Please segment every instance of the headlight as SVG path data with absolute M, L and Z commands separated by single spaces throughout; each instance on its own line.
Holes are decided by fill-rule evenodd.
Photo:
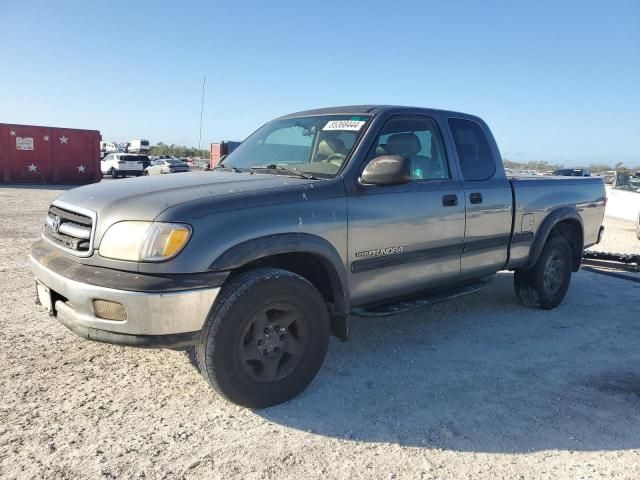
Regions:
M 182 250 L 189 240 L 191 233 L 191 227 L 186 224 L 133 221 L 123 221 L 110 226 L 102 239 L 99 250 L 101 256 L 120 260 L 156 262 L 166 260 L 175 256 Z

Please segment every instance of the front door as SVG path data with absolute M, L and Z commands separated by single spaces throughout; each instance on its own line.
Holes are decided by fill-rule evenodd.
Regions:
M 361 185 L 348 199 L 348 243 L 350 286 L 353 304 L 358 305 L 380 302 L 386 299 L 402 296 L 456 280 L 460 273 L 460 261 L 464 240 L 465 218 L 464 191 L 447 159 L 441 133 L 434 119 L 425 115 L 393 116 L 384 125 L 367 157 L 368 161 L 380 155 L 400 155 L 411 159 L 413 180 L 406 184 L 393 186 Z

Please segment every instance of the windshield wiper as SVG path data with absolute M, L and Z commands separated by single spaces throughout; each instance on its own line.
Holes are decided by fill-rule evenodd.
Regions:
M 214 170 L 218 169 L 222 169 L 231 171 L 235 173 L 241 173 L 241 170 L 237 167 L 233 166 L 229 167 L 223 164 L 218 164 L 215 168 L 214 166 Z
M 301 178 L 317 180 L 318 178 L 313 175 L 294 168 L 279 165 L 271 164 L 260 166 L 261 165 L 253 166 L 249 169 L 252 171 L 263 171 L 268 170 L 285 172 L 301 177 Z

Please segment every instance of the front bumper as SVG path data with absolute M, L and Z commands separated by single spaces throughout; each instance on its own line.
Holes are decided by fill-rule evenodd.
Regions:
M 133 291 L 96 285 L 61 275 L 55 268 L 49 268 L 53 262 L 48 257 L 38 258 L 42 245 L 35 244 L 30 257 L 30 266 L 38 281 L 49 289 L 51 293 L 52 314 L 65 326 L 82 337 L 103 342 L 129 345 L 180 348 L 194 343 L 220 290 L 219 286 L 204 285 L 200 288 L 191 288 L 180 290 L 170 289 L 160 292 L 154 284 L 152 291 Z M 126 311 L 126 320 L 108 320 L 95 315 L 93 300 L 105 300 L 123 305 Z M 113 279 L 109 284 L 121 283 L 126 287 L 130 287 L 126 273 L 112 270 Z M 99 283 L 105 283 L 105 270 L 94 267 L 82 266 L 95 272 Z M 138 281 L 143 275 L 135 274 Z M 119 283 L 117 277 L 125 277 Z

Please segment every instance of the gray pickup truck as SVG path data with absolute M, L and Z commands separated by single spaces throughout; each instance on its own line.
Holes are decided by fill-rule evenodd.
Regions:
M 346 340 L 349 315 L 388 315 L 480 290 L 499 270 L 513 270 L 516 297 L 527 307 L 553 309 L 565 298 L 572 272 L 579 270 L 583 249 L 600 241 L 606 196 L 602 179 L 558 177 L 506 178 L 497 144 L 485 122 L 475 116 L 442 110 L 388 106 L 350 106 L 307 111 L 284 116 L 267 123 L 250 136 L 212 172 L 198 172 L 106 182 L 72 189 L 57 197 L 48 210 L 41 239 L 32 246 L 30 258 L 39 302 L 67 328 L 86 339 L 125 345 L 193 349 L 197 364 L 213 388 L 230 401 L 256 409 L 292 399 L 310 383 L 322 365 L 331 334 Z

